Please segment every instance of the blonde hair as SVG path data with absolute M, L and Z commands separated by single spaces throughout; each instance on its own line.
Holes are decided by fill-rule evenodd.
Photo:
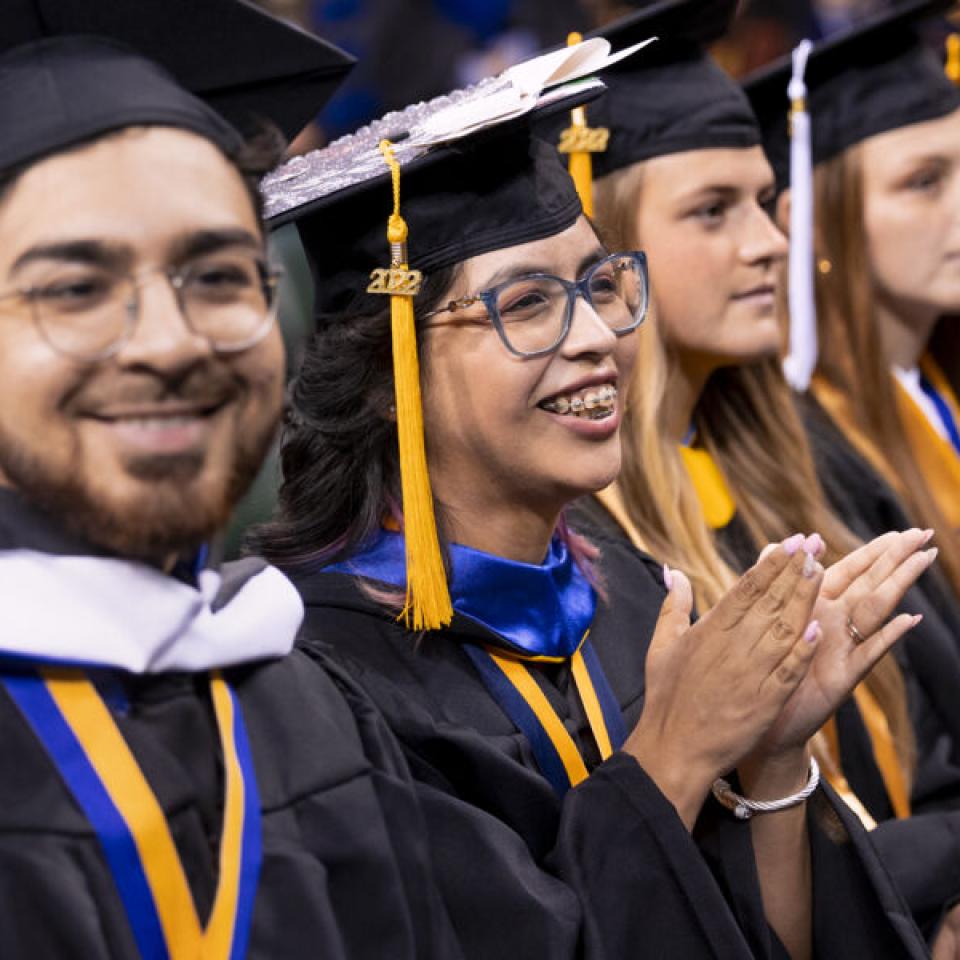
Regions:
M 761 361 L 717 370 L 710 376 L 694 410 L 694 425 L 699 440 L 718 465 L 737 506 L 737 511 L 757 549 L 797 531 L 819 531 L 827 544 L 826 562 L 832 563 L 861 544 L 830 508 L 818 478 L 812 452 L 777 356 Z M 622 430 L 623 464 L 617 486 L 627 513 L 651 554 L 684 571 L 692 582 L 698 606 L 704 610 L 714 605 L 736 580 L 733 562 L 723 556 L 714 533 L 705 521 L 699 498 L 677 447 L 666 428 L 667 391 L 672 363 L 671 353 L 654 315 L 641 329 L 637 364 L 630 384 Z M 643 186 L 644 164 L 638 163 L 595 182 L 598 230 L 612 249 L 633 248 L 643 244 L 636 227 Z M 881 660 L 864 682 L 887 716 L 902 765 L 909 779 L 914 765 L 914 741 L 902 672 L 891 654 Z
M 816 297 L 820 350 L 818 371 L 844 398 L 855 426 L 871 445 L 874 456 L 880 458 L 915 524 L 938 531 L 939 561 L 954 590 L 960 596 L 960 541 L 941 511 L 916 462 L 898 410 L 895 385 L 883 347 L 874 308 L 875 299 L 864 218 L 862 151 L 858 144 L 816 168 L 814 181 L 817 258 L 831 263 L 830 272 L 816 274 Z

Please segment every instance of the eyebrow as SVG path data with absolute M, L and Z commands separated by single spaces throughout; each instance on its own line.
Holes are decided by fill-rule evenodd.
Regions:
M 197 231 L 175 241 L 171 249 L 172 261 L 181 262 L 212 253 L 231 247 L 241 247 L 262 253 L 264 248 L 262 239 L 249 231 L 241 228 L 225 228 Z
M 112 244 L 99 239 L 79 239 L 38 245 L 23 252 L 14 262 L 10 269 L 11 276 L 28 264 L 39 261 L 51 261 L 70 262 L 116 270 L 128 269 L 133 260 L 133 251 L 125 245 Z M 239 246 L 260 252 L 264 249 L 261 239 L 249 231 L 239 228 L 218 229 L 197 231 L 174 241 L 170 250 L 172 262 L 182 262 L 227 248 Z
M 58 261 L 79 263 L 116 269 L 127 267 L 131 261 L 131 252 L 127 248 L 92 239 L 77 239 L 34 246 L 25 251 L 15 260 L 10 269 L 10 275 L 14 274 L 28 264 L 39 261 Z
M 529 262 L 507 266 L 497 271 L 482 284 L 483 288 L 488 288 L 533 274 L 550 274 L 550 269 L 541 264 Z M 580 277 L 590 266 L 609 255 L 607 250 L 603 246 L 599 245 L 582 258 L 576 270 L 576 276 Z
M 745 194 L 749 196 L 759 197 L 774 193 L 776 186 L 775 179 L 766 180 L 753 191 L 737 186 L 719 183 L 704 186 L 681 198 L 680 203 L 685 206 L 692 203 L 701 202 L 709 198 L 719 198 L 727 202 L 735 201 Z

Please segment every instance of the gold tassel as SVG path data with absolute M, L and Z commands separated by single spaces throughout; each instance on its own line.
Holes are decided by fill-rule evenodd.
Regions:
M 407 261 L 407 225 L 400 214 L 400 167 L 389 141 L 380 142 L 380 150 L 391 171 L 394 206 L 386 229 L 391 251 L 391 267 L 372 271 L 368 292 L 390 295 L 391 301 L 392 343 L 407 575 L 406 602 L 400 617 L 409 629 L 432 630 L 450 624 L 453 613 L 439 542 L 426 457 L 413 299 L 419 291 L 422 280 L 420 271 L 410 270 Z
M 952 33 L 947 38 L 946 45 L 947 55 L 945 69 L 946 76 L 955 84 L 960 85 L 960 34 Z
M 562 132 L 558 150 L 569 155 L 569 170 L 582 204 L 584 212 L 587 216 L 592 218 L 594 213 L 593 192 L 592 153 L 605 151 L 609 137 L 609 131 L 605 128 L 590 128 L 587 123 L 586 110 L 581 106 L 571 110 L 571 126 Z M 568 35 L 568 46 L 573 46 L 583 41 L 581 34 L 574 32 Z

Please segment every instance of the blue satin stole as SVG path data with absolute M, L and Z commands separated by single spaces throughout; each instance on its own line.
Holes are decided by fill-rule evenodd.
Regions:
M 587 768 L 578 749 L 526 664 L 538 662 L 570 662 L 573 679 L 603 760 L 623 744 L 626 734 L 618 703 L 588 638 L 597 605 L 597 593 L 575 563 L 564 540 L 554 536 L 543 565 L 520 563 L 457 544 L 450 547 L 452 570 L 450 589 L 454 611 L 486 628 L 497 639 L 483 646 L 465 643 L 463 647 L 491 696 L 527 739 L 540 769 L 560 796 L 587 776 Z M 402 534 L 386 530 L 365 550 L 346 561 L 323 568 L 329 572 L 345 573 L 405 588 L 405 546 Z

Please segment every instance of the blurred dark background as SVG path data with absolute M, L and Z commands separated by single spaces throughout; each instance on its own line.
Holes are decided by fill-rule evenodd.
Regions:
M 381 114 L 499 73 L 505 67 L 563 41 L 571 30 L 588 31 L 645 4 L 608 0 L 259 0 L 263 7 L 325 37 L 354 54 L 360 63 L 331 105 L 318 118 L 318 125 L 295 144 L 298 151 L 308 149 L 352 130 Z M 792 48 L 804 36 L 817 40 L 891 4 L 894 0 L 742 0 L 734 29 L 715 54 L 734 75 L 742 75 Z

